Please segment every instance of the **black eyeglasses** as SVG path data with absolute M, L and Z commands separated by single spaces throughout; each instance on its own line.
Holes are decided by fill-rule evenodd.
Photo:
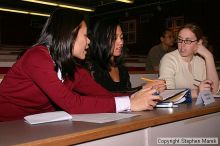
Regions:
M 182 43 L 183 42 L 188 45 L 189 45 L 193 42 L 196 42 L 198 40 L 192 40 L 194 41 L 190 40 L 185 40 L 178 38 L 177 41 L 177 43 Z

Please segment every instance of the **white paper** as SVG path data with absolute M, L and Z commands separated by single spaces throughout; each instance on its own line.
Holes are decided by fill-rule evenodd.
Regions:
M 178 104 L 183 102 L 187 99 L 183 96 L 188 92 L 190 91 L 187 90 L 181 93 L 180 94 L 180 95 L 181 98 L 173 103 Z
M 207 105 L 211 103 L 215 102 L 215 100 L 211 92 L 209 91 L 202 91 L 202 98 L 205 105 Z
M 37 124 L 51 122 L 59 121 L 68 120 L 72 119 L 72 116 L 69 114 L 63 111 L 57 111 L 55 112 L 50 112 L 37 114 L 26 116 L 24 118 L 27 123 L 32 124 Z
M 99 123 L 103 123 L 110 122 L 118 120 L 132 117 L 137 116 L 140 114 L 135 114 L 119 113 L 97 113 L 95 114 L 80 114 L 72 115 L 72 121 L 82 121 L 86 122 Z
M 215 100 L 211 92 L 209 91 L 201 91 L 198 96 L 197 99 L 196 103 L 195 104 L 195 105 L 202 104 L 207 105 L 211 103 L 215 102 Z
M 166 99 L 175 95 L 187 89 L 167 89 L 169 90 L 164 90 L 164 91 L 160 93 L 160 96 L 164 99 L 162 100 L 166 100 Z
M 202 101 L 201 93 L 199 93 L 199 94 L 196 101 L 195 105 L 198 105 L 203 104 L 203 99 Z

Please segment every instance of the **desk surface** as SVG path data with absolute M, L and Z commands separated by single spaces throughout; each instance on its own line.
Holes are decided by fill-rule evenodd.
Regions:
M 6 122 L 0 122 L 0 145 L 12 145 L 16 144 L 25 145 L 41 145 L 45 146 L 52 145 L 67 145 L 80 143 L 115 135 L 133 131 L 150 127 L 160 125 L 194 117 L 200 116 L 217 112 L 220 112 L 220 98 L 215 100 L 217 101 L 207 106 L 194 106 L 195 101 L 191 104 L 182 104 L 177 108 L 158 108 L 151 111 L 142 112 L 138 112 L 141 116 L 134 117 L 113 122 L 102 124 L 98 124 L 82 122 L 77 122 L 67 121 L 48 123 L 36 125 L 30 125 L 26 123 L 22 120 Z

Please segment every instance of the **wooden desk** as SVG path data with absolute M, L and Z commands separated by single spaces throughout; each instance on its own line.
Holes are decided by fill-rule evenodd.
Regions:
M 216 102 L 206 106 L 194 106 L 194 100 L 192 104 L 183 104 L 176 108 L 159 108 L 152 111 L 140 112 L 141 116 L 134 117 L 104 124 L 98 124 L 82 122 L 75 122 L 67 121 L 48 123 L 36 125 L 29 125 L 22 120 L 7 122 L 0 122 L 0 146 L 9 145 L 40 145 L 44 146 L 53 145 L 65 145 L 78 144 L 78 146 L 109 145 L 113 146 L 120 145 L 133 146 L 131 145 L 145 146 L 149 145 L 154 146 L 156 142 L 156 137 L 176 137 L 180 136 L 187 137 L 216 137 L 220 138 L 219 128 L 220 118 L 220 99 L 216 99 Z

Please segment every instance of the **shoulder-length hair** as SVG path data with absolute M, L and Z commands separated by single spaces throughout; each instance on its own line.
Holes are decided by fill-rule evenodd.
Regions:
M 65 79 L 67 75 L 70 79 L 73 79 L 74 73 L 75 68 L 77 64 L 75 59 L 72 54 L 72 46 L 74 46 L 75 40 L 78 34 L 78 32 L 81 26 L 80 25 L 84 18 L 83 14 L 79 13 L 76 11 L 71 10 L 67 9 L 57 9 L 57 10 L 53 12 L 46 22 L 39 38 L 36 44 L 34 45 L 45 45 L 48 49 L 53 60 L 55 64 L 55 69 L 56 71 L 61 70 L 62 78 Z
M 196 24 L 192 23 L 187 23 L 189 24 L 185 24 L 180 30 L 180 31 L 185 28 L 186 28 L 193 32 L 195 35 L 197 39 L 197 41 L 202 40 L 202 44 L 207 47 L 208 45 L 208 41 L 206 37 L 205 37 L 201 28 Z
M 95 24 L 91 32 L 91 37 L 90 50 L 89 57 L 90 57 L 104 69 L 107 70 L 109 70 L 112 64 L 119 65 L 122 63 L 123 53 L 124 55 L 124 49 L 122 49 L 122 53 L 119 57 L 115 57 L 114 60 L 114 62 L 111 62 L 111 58 L 113 54 L 113 52 L 112 48 L 114 44 L 116 37 L 116 32 L 117 26 L 120 26 L 120 22 L 114 19 L 101 19 Z

